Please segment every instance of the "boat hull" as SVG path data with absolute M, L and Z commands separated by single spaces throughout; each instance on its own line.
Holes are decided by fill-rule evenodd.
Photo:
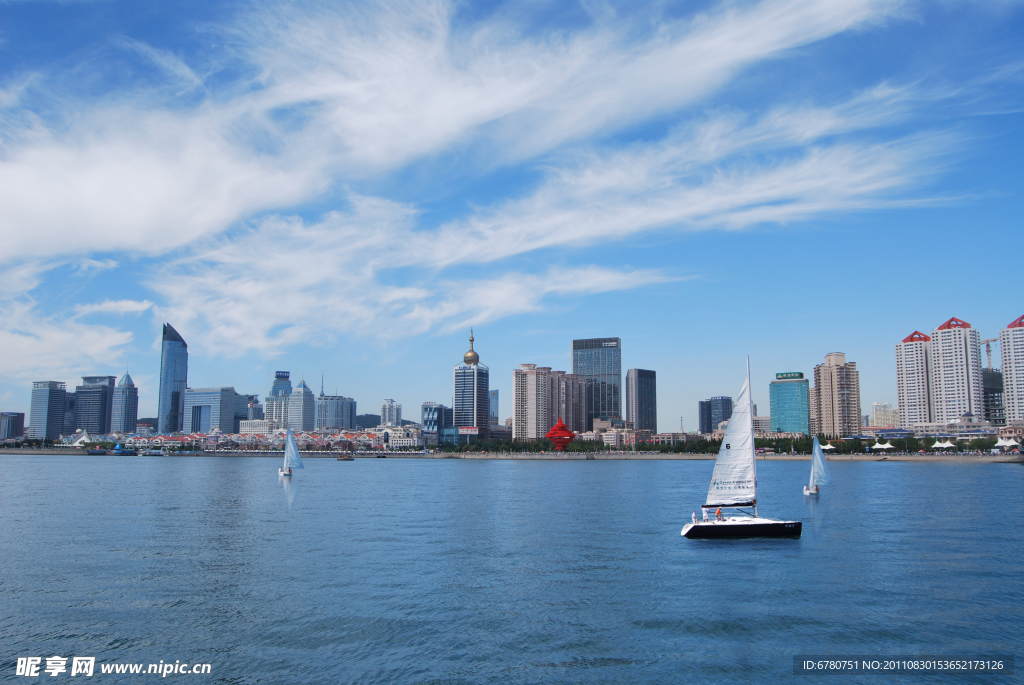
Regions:
M 816 488 L 812 490 L 805 485 L 803 488 L 803 494 L 806 496 L 816 496 L 819 494 L 819 490 L 820 489 Z
M 687 524 L 682 530 L 681 534 L 690 539 L 725 539 L 748 538 L 800 538 L 803 524 L 799 521 L 780 521 L 768 519 L 751 519 L 728 518 L 723 521 L 713 521 L 705 523 Z

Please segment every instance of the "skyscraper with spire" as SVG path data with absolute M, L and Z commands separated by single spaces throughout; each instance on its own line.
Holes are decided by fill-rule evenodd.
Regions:
M 187 384 L 187 364 L 188 358 L 187 345 L 179 333 L 169 324 L 165 323 L 163 327 L 160 378 L 158 402 L 158 432 L 165 434 L 179 432 L 183 429 L 184 409 L 184 397 Z
M 473 434 L 485 439 L 488 434 L 490 407 L 489 378 L 489 368 L 481 363 L 478 353 L 474 349 L 474 336 L 471 328 L 470 349 L 465 353 L 463 362 L 454 367 L 454 382 L 453 403 L 454 425 L 459 428 L 474 429 L 459 432 Z
M 135 433 L 137 426 L 138 404 L 138 391 L 127 371 L 118 384 L 114 389 L 113 396 L 111 419 L 111 431 L 117 433 Z

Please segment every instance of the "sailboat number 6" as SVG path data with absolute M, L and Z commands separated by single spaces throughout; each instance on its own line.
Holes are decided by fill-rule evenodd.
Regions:
M 731 444 L 726 444 L 725 446 L 727 450 L 731 448 L 730 445 Z

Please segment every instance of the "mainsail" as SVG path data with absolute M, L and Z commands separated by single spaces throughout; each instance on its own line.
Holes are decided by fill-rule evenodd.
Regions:
M 830 485 L 832 482 L 820 444 L 816 436 L 813 438 L 812 465 L 809 486 L 812 490 L 815 486 Z
M 290 429 L 287 432 L 287 437 L 284 458 L 283 470 L 294 469 L 303 469 L 304 467 L 293 435 Z
M 719 454 L 715 465 L 706 503 L 703 508 L 746 506 L 756 505 L 756 480 L 752 412 L 749 387 L 749 361 L 748 363 L 747 378 L 733 408 Z

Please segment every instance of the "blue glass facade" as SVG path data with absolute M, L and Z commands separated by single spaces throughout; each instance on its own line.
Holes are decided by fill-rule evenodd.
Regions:
M 622 418 L 622 401 L 621 342 L 620 338 L 598 338 L 572 340 L 572 363 L 573 373 L 579 376 L 584 381 L 586 389 L 586 430 L 593 430 L 593 420 L 598 417 L 613 418 Z
M 809 425 L 809 381 L 803 378 L 803 373 L 777 373 L 777 380 L 770 383 L 770 408 L 771 430 L 775 432 L 786 432 L 810 434 Z
M 137 428 L 138 398 L 138 391 L 127 372 L 113 391 L 113 403 L 111 417 L 111 431 L 119 433 L 134 433 Z
M 184 399 L 187 382 L 187 345 L 178 332 L 169 324 L 164 323 L 163 330 L 158 406 L 158 431 L 163 434 L 181 432 L 184 424 Z
M 36 439 L 55 439 L 59 438 L 64 427 L 64 417 L 66 386 L 65 382 L 47 381 L 33 382 L 30 414 L 29 437 Z

